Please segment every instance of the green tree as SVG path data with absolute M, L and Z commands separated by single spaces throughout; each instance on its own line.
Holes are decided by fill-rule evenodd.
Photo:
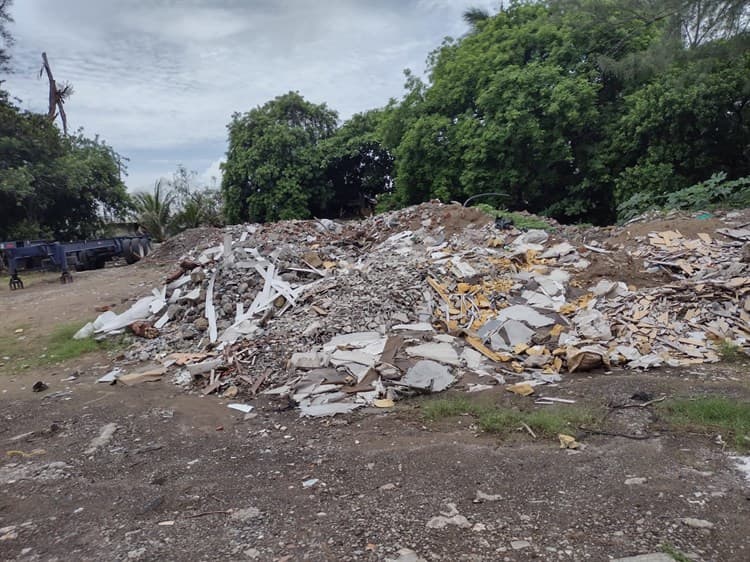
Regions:
M 285 219 L 310 217 L 312 203 L 325 205 L 330 198 L 323 173 L 320 142 L 333 134 L 337 124 L 337 114 L 324 104 L 316 105 L 305 100 L 299 93 L 290 92 L 244 114 L 234 114 L 229 125 L 229 145 L 222 183 L 226 219 L 232 223 L 247 220 L 261 222 Z
M 221 195 L 218 190 L 200 185 L 197 179 L 197 172 L 188 170 L 185 166 L 180 164 L 173 174 L 170 187 L 174 196 L 175 212 L 172 222 L 172 230 L 177 231 L 204 226 L 219 226 L 223 225 Z
M 447 39 L 429 58 L 430 84 L 420 90 L 412 87 L 408 95 L 421 98 L 408 113 L 414 117 L 408 123 L 396 149 L 396 193 L 401 204 L 415 203 L 430 197 L 462 200 L 481 192 L 504 192 L 508 206 L 553 214 L 560 219 L 587 219 L 605 222 L 614 216 L 610 192 L 590 176 L 601 168 L 596 152 L 607 114 L 607 101 L 617 97 L 617 88 L 609 84 L 597 63 L 597 50 L 617 40 L 619 35 L 639 34 L 640 26 L 616 30 L 605 27 L 580 31 L 580 14 L 556 11 L 546 3 L 516 3 L 481 21 L 474 32 L 456 41 Z
M 463 20 L 475 31 L 480 25 L 491 17 L 489 12 L 485 9 L 477 7 L 470 7 L 463 12 Z
M 384 110 L 374 110 L 355 115 L 341 126 L 333 135 L 320 143 L 324 177 L 327 184 L 327 197 L 324 201 L 311 201 L 311 210 L 315 216 L 332 216 L 350 214 L 367 209 L 376 198 L 391 191 L 394 157 L 384 146 L 380 134 L 380 124 L 384 114 Z
M 625 98 L 623 115 L 614 129 L 610 140 L 614 170 L 620 170 L 616 182 L 617 201 L 626 201 L 638 193 L 649 193 L 654 201 L 674 191 L 702 182 L 716 172 L 723 172 L 732 179 L 750 175 L 750 51 L 741 57 L 697 61 L 675 67 Z
M 406 94 L 400 102 L 393 101 L 384 109 L 382 140 L 395 157 L 395 195 L 399 205 L 413 204 L 431 198 L 462 200 L 481 192 L 499 192 L 508 207 L 548 214 L 563 221 L 612 222 L 618 204 L 639 193 L 666 194 L 706 180 L 717 170 L 728 174 L 729 181 L 748 175 L 747 100 L 749 2 L 710 0 L 553 0 L 537 2 L 513 2 L 494 16 L 472 9 L 464 15 L 472 30 L 458 40 L 447 39 L 428 58 L 429 81 L 427 85 L 407 72 Z
M 113 149 L 97 138 L 88 139 L 82 133 L 69 137 L 63 137 L 58 129 L 42 115 L 19 111 L 9 100 L 7 93 L 0 91 L 0 239 L 35 238 L 75 239 L 95 236 L 103 222 L 103 215 L 122 216 L 128 205 L 127 193 L 121 178 L 122 160 Z
M 159 179 L 155 184 L 152 192 L 139 192 L 132 195 L 133 207 L 133 217 L 149 234 L 155 241 L 162 241 L 173 234 L 173 207 L 175 200 L 175 195 L 169 188 L 168 183 Z

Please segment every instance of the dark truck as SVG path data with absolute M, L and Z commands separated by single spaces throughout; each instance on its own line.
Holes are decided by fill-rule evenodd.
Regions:
M 22 289 L 24 284 L 18 274 L 20 270 L 30 271 L 37 270 L 61 270 L 61 283 L 72 282 L 71 268 L 80 271 L 103 268 L 106 262 L 120 256 L 129 264 L 135 263 L 150 252 L 150 237 L 141 235 L 133 235 L 65 243 L 41 240 L 0 242 L 0 258 L 10 274 L 9 286 L 11 290 Z

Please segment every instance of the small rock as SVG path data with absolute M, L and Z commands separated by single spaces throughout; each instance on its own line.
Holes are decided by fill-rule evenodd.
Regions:
M 33 386 L 32 389 L 35 393 L 42 392 L 48 389 L 49 387 L 45 382 L 41 381 L 37 381 Z
M 90 455 L 96 452 L 100 448 L 109 443 L 118 427 L 115 423 L 110 423 L 105 425 L 101 428 L 99 436 L 93 439 L 90 444 L 88 449 L 83 453 L 86 455 Z
M 396 489 L 397 487 L 395 484 L 391 483 L 390 483 L 382 486 L 380 486 L 379 490 L 382 491 L 390 491 Z
M 160 508 L 161 508 L 164 502 L 164 496 L 158 496 L 146 503 L 140 512 L 140 515 L 145 515 L 158 510 Z
M 253 507 L 238 509 L 232 511 L 231 516 L 232 520 L 246 521 L 260 517 L 261 513 L 257 508 Z
M 611 562 L 674 562 L 674 559 L 670 556 L 666 554 L 662 553 L 651 553 L 653 554 L 648 554 L 636 556 L 616 559 Z
M 414 551 L 410 549 L 406 548 L 402 548 L 396 553 L 398 557 L 394 558 L 387 558 L 385 562 L 426 562 L 426 560 L 422 558 Z
M 527 541 L 523 540 L 518 540 L 514 541 L 511 541 L 511 547 L 515 550 L 519 550 L 527 548 L 531 546 L 531 545 L 532 544 Z
M 255 548 L 251 548 L 247 550 L 245 550 L 243 554 L 248 558 L 252 560 L 255 560 L 259 558 L 261 554 L 259 550 Z
M 692 528 L 701 529 L 710 529 L 714 528 L 714 524 L 708 521 L 694 518 L 683 518 L 681 520 L 683 524 Z
M 18 533 L 16 532 L 10 532 L 12 533 L 7 533 L 1 536 L 0 537 L 0 542 L 5 541 L 18 539 Z
M 632 485 L 641 485 L 646 483 L 647 479 L 642 477 L 636 477 L 632 478 L 629 478 L 625 480 L 625 485 L 631 486 Z
M 137 560 L 145 556 L 146 552 L 146 548 L 142 547 L 128 552 L 127 557 L 130 560 Z
M 481 491 L 477 491 L 476 496 L 473 503 L 480 503 L 485 501 L 490 502 L 496 502 L 502 500 L 502 495 L 493 495 L 487 494 Z
M 472 527 L 472 525 L 463 515 L 458 514 L 450 517 L 441 516 L 437 516 L 430 519 L 427 524 L 427 528 L 432 529 L 443 529 L 450 525 L 454 525 L 460 528 L 466 529 Z
M 322 323 L 318 321 L 314 321 L 303 331 L 302 335 L 305 337 L 313 337 L 317 335 L 321 331 L 323 327 Z

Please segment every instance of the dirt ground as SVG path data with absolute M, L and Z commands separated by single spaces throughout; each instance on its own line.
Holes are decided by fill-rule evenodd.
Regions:
M 61 365 L 15 370 L 0 379 L 0 560 L 83 560 L 397 560 L 399 549 L 409 548 L 426 560 L 458 561 L 603 560 L 659 551 L 667 544 L 696 561 L 742 561 L 750 559 L 750 486 L 715 436 L 673 432 L 661 423 L 656 407 L 614 411 L 607 425 L 608 432 L 642 436 L 642 440 L 604 435 L 580 435 L 584 450 L 562 451 L 554 440 L 532 438 L 523 431 L 503 440 L 477 431 L 470 416 L 426 423 L 420 412 L 421 400 L 406 401 L 393 412 L 367 412 L 331 420 L 300 420 L 297 412 L 263 400 L 255 401 L 256 411 L 248 416 L 228 409 L 223 399 L 189 394 L 167 381 L 134 387 L 98 385 L 94 382 L 112 363 L 106 354 L 98 353 Z M 40 279 L 21 292 L 0 287 L 1 337 L 12 338 L 22 325 L 27 346 L 62 323 L 91 319 L 97 306 L 119 304 L 142 294 L 165 270 L 145 265 L 82 273 L 71 286 L 59 286 L 54 277 Z M 636 391 L 677 397 L 713 393 L 750 399 L 747 365 L 723 364 L 686 370 L 564 376 L 563 383 L 544 392 L 604 408 L 611 402 L 624 402 Z M 529 404 L 530 399 L 490 390 L 478 399 L 504 404 Z M 441 512 L 462 525 L 427 528 Z M 697 528 L 683 522 L 686 517 L 710 522 L 712 528 Z M 50 388 L 41 394 L 30 390 L 36 380 L 44 380 Z M 114 432 L 98 446 L 95 442 L 109 423 Z

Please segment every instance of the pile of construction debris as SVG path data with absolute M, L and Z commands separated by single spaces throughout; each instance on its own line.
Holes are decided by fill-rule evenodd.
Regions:
M 498 229 L 487 215 L 460 206 L 431 203 L 351 223 L 328 221 L 290 221 L 269 225 L 244 225 L 225 228 L 223 244 L 185 253 L 165 285 L 120 314 L 106 312 L 82 330 L 77 337 L 133 331 L 139 338 L 128 359 L 154 362 L 160 366 L 132 374 L 110 373 L 104 380 L 130 384 L 171 374 L 176 382 L 230 398 L 262 392 L 289 398 L 308 417 L 348 412 L 364 406 L 387 408 L 402 397 L 445 390 L 469 373 L 480 380 L 470 391 L 514 381 L 510 391 L 531 394 L 535 386 L 560 382 L 563 374 L 616 366 L 639 369 L 719 361 L 718 347 L 729 344 L 747 349 L 750 336 L 750 266 L 743 258 L 743 246 L 750 232 L 738 228 L 685 238 L 679 231 L 652 232 L 615 251 L 596 241 L 575 245 L 545 230 Z M 668 276 L 669 282 L 642 288 L 628 282 L 628 272 L 613 270 L 611 278 L 587 284 L 586 273 L 594 259 L 605 255 L 639 267 L 640 273 Z

